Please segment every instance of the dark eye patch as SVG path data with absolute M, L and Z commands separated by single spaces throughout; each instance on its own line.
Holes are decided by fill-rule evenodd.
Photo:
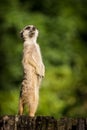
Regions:
M 24 29 L 28 30 L 30 29 L 30 26 L 29 26 Z
M 36 28 L 33 26 L 32 30 L 35 31 Z

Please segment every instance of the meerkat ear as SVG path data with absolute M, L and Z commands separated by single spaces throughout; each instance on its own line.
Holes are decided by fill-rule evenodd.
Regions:
M 23 38 L 23 30 L 21 30 L 20 33 L 21 38 Z

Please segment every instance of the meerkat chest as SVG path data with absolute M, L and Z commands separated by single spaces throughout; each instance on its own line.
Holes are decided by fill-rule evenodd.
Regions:
M 29 63 L 29 58 L 31 55 L 31 48 L 29 47 L 24 47 L 23 53 L 22 64 L 24 69 L 28 71 L 31 67 Z
M 34 50 L 35 55 L 34 53 L 36 61 L 38 62 L 38 61 L 42 63 L 42 58 L 40 48 L 38 44 L 35 44 L 35 52 Z
M 24 52 L 23 54 L 22 63 L 23 66 L 27 66 L 28 64 L 28 53 Z

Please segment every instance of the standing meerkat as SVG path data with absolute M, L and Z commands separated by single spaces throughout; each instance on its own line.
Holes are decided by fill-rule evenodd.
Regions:
M 38 31 L 36 27 L 32 25 L 29 25 L 25 27 L 20 33 L 22 38 L 23 38 L 24 42 L 23 57 L 22 62 L 24 73 L 24 80 L 23 78 L 21 89 L 19 103 L 19 109 L 18 114 L 21 115 L 23 114 L 23 112 L 25 104 L 28 106 L 29 112 L 29 116 L 33 117 L 34 116 L 37 109 L 39 97 L 39 90 L 42 79 L 44 77 L 45 73 L 45 69 L 42 59 L 40 48 L 38 44 L 37 43 Z

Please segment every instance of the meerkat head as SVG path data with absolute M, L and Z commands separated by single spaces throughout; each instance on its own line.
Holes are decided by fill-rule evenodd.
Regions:
M 20 34 L 24 41 L 25 40 L 31 38 L 37 38 L 38 36 L 38 32 L 39 32 L 37 28 L 33 25 L 29 25 L 25 27 L 24 28 L 20 33 Z

